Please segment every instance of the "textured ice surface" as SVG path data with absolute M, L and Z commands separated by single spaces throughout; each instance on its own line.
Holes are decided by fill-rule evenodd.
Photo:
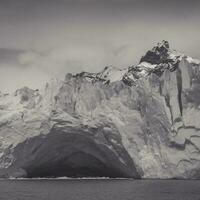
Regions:
M 85 72 L 75 75 L 67 74 L 65 80 L 53 80 L 47 84 L 43 90 L 37 91 L 25 87 L 18 90 L 13 94 L 0 94 L 0 177 L 56 177 L 61 176 L 82 177 L 86 176 L 152 178 L 200 178 L 200 172 L 200 66 L 198 61 L 177 52 L 170 50 L 168 42 L 164 41 L 142 56 L 141 63 L 123 70 L 112 67 L 107 67 L 101 72 L 95 74 Z

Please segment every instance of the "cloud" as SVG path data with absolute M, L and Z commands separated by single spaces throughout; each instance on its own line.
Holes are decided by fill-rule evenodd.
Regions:
M 82 71 L 89 71 L 96 72 L 101 70 L 107 65 L 115 65 L 119 67 L 123 67 L 129 65 L 127 64 L 133 63 L 133 54 L 136 55 L 138 50 L 129 45 L 124 44 L 126 45 L 118 46 L 82 45 L 73 45 L 65 47 L 57 48 L 39 53 L 35 51 L 28 51 L 24 53 L 19 56 L 19 61 L 20 65 L 29 68 L 34 67 L 32 68 L 37 68 L 51 76 L 62 77 L 64 72 L 64 74 L 69 72 L 72 73 L 78 73 Z
M 40 53 L 39 53 L 35 51 L 29 51 L 25 53 L 20 55 L 19 58 L 20 65 L 24 66 L 24 67 L 28 68 L 32 67 L 40 69 L 45 72 L 49 74 L 54 76 L 58 76 L 63 75 L 63 71 L 75 73 L 81 70 L 92 68 L 94 68 L 94 65 L 100 66 L 99 65 L 105 58 L 105 52 L 100 49 L 93 47 L 89 48 L 89 47 L 76 46 L 72 46 L 70 47 L 62 48 L 58 48 L 47 51 Z M 76 69 L 79 68 L 81 69 Z
M 24 50 L 18 49 L 1 48 L 0 48 L 0 63 L 9 64 L 18 63 L 18 58 L 20 54 L 24 53 Z M 9 68 L 9 65 L 8 66 Z
M 62 79 L 66 73 L 77 73 L 83 71 L 97 71 L 101 70 L 104 66 L 109 55 L 107 51 L 98 47 L 80 46 L 70 46 L 65 48 L 56 48 L 51 50 L 40 52 L 35 51 L 31 50 L 25 51 L 20 51 L 15 54 L 14 55 L 15 58 L 12 63 L 8 60 L 14 57 L 10 53 L 12 50 L 4 52 L 6 58 L 2 64 L 0 61 L 0 90 L 6 92 L 12 92 L 18 88 L 25 86 L 25 85 L 35 89 L 39 88 L 47 82 L 51 78 L 56 77 Z M 0 52 L 0 58 L 1 56 L 1 50 Z
M 14 92 L 15 90 L 24 86 L 29 86 L 29 87 L 34 89 L 41 88 L 41 85 L 44 85 L 46 81 L 48 81 L 50 77 L 47 74 L 43 73 L 42 72 L 42 71 L 36 68 L 26 68 L 28 69 L 20 68 L 15 67 L 17 66 L 12 66 L 12 67 L 5 64 L 4 65 L 0 67 L 0 91 L 5 92 Z
M 34 89 L 39 88 L 47 82 L 51 78 L 55 77 L 60 79 L 64 78 L 65 74 L 70 73 L 79 73 L 83 71 L 96 72 L 101 71 L 105 66 L 110 65 L 114 65 L 120 68 L 126 67 L 133 63 L 133 53 L 137 54 L 138 50 L 135 49 L 131 46 L 125 44 L 121 46 L 110 46 L 88 45 L 73 45 L 65 47 L 55 48 L 50 50 L 42 51 L 29 50 L 25 51 L 17 51 L 15 62 L 11 64 L 9 62 L 5 63 L 0 63 L 0 90 L 10 92 L 24 86 L 28 86 Z

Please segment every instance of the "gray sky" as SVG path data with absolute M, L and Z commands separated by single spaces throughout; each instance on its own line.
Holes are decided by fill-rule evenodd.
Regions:
M 63 78 L 64 74 L 68 72 L 80 72 L 84 70 L 93 72 L 100 71 L 105 65 L 114 65 L 120 67 L 125 67 L 137 63 L 142 55 L 158 42 L 164 39 L 169 41 L 172 47 L 193 57 L 200 58 L 200 0 L 0 0 L 0 91 L 12 91 L 24 85 L 34 88 L 38 88 L 43 84 L 51 77 Z

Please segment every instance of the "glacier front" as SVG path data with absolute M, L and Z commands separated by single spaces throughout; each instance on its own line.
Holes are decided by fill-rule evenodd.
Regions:
M 97 73 L 83 72 L 75 75 L 67 74 L 64 80 L 51 80 L 42 90 L 33 90 L 27 87 L 21 88 L 13 94 L 0 94 L 0 176 L 5 178 L 14 177 L 59 177 L 63 176 L 72 177 L 114 177 L 147 178 L 183 178 L 187 179 L 200 178 L 200 61 L 171 50 L 167 41 L 163 41 L 145 54 L 141 59 L 138 65 L 131 66 L 126 69 L 118 69 L 112 66 L 105 67 L 104 71 Z

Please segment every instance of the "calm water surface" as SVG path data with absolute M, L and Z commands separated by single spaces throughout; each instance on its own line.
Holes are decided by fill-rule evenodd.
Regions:
M 150 180 L 81 180 L 76 180 L 0 180 L 0 200 L 200 200 L 200 181 L 166 180 L 158 180 L 154 181 Z

